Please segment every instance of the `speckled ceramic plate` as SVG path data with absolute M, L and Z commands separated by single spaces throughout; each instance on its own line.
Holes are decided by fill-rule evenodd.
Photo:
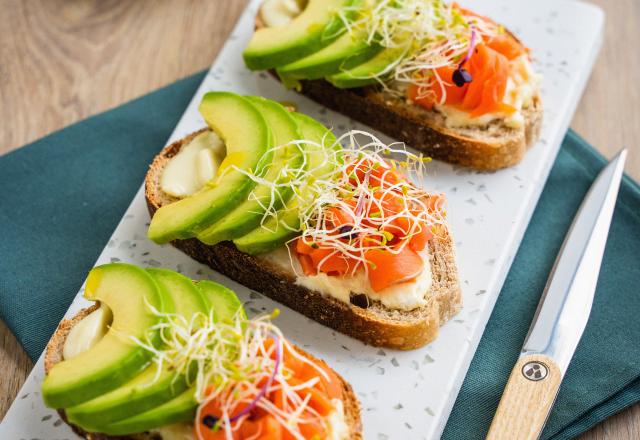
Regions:
M 486 324 L 591 70 L 600 45 L 604 19 L 601 11 L 592 6 L 572 0 L 477 0 L 462 2 L 504 24 L 518 35 L 532 49 L 537 70 L 544 75 L 542 94 L 545 111 L 545 119 L 541 138 L 518 166 L 491 174 L 473 172 L 437 162 L 432 163 L 425 184 L 427 188 L 446 192 L 449 200 L 449 217 L 457 246 L 460 278 L 463 292 L 464 308 L 454 319 L 443 327 L 439 339 L 427 347 L 409 352 L 400 352 L 370 347 L 337 333 L 285 308 L 277 322 L 286 335 L 318 357 L 323 358 L 352 384 L 362 404 L 362 416 L 366 439 L 417 438 L 439 438 Z M 339 132 L 360 126 L 347 118 L 327 110 L 307 99 L 284 89 L 266 74 L 248 72 L 239 56 L 253 31 L 253 18 L 260 0 L 255 0 L 245 12 L 172 135 L 170 142 L 205 125 L 196 109 L 202 95 L 209 90 L 229 90 L 244 94 L 254 94 L 297 103 L 301 111 L 316 117 Z M 237 284 L 190 259 L 170 246 L 157 246 L 146 239 L 146 229 L 149 219 L 143 195 L 140 189 L 96 264 L 122 260 L 147 267 L 164 267 L 178 270 L 193 278 L 207 278 L 219 281 L 235 290 L 246 303 L 249 313 L 268 311 L 281 306 Z M 41 357 L 0 427 L 0 439 L 62 439 L 75 437 L 54 411 L 44 407 L 39 391 L 43 372 L 43 362 Z M 71 316 L 87 304 L 80 292 L 66 315 Z

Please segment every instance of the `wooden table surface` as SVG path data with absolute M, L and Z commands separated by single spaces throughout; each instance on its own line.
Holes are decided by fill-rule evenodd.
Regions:
M 118 105 L 209 66 L 228 35 L 247 0 L 160 0 L 121 1 L 116 0 L 0 0 L 0 155 L 74 122 Z M 605 42 L 594 72 L 571 126 L 608 157 L 622 146 L 629 147 L 630 152 L 626 170 L 636 179 L 640 178 L 640 151 L 636 144 L 640 139 L 640 120 L 637 110 L 640 106 L 640 26 L 640 0 L 590 0 L 606 11 L 607 21 Z M 2 418 L 33 365 L 5 325 L 0 320 L 0 418 Z M 640 404 L 611 418 L 584 435 L 580 439 L 640 439 Z

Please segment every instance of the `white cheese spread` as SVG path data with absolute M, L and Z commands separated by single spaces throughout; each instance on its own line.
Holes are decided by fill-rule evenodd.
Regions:
M 171 159 L 163 171 L 160 183 L 161 189 L 166 193 L 175 197 L 185 197 L 195 193 L 216 176 L 218 168 L 226 153 L 224 141 L 211 130 L 207 130 L 193 138 L 189 144 L 183 147 L 178 154 Z
M 342 399 L 332 399 L 332 402 L 334 409 L 329 415 L 327 419 L 330 430 L 328 439 L 333 440 L 348 440 L 350 430 L 346 420 Z
M 369 299 L 380 301 L 386 308 L 407 311 L 426 305 L 432 282 L 432 277 L 428 249 L 418 252 L 424 263 L 424 268 L 421 274 L 413 281 L 394 285 L 377 292 L 373 290 L 365 272 L 360 271 L 353 275 L 345 276 L 332 276 L 322 273 L 310 276 L 304 275 L 296 257 L 290 258 L 287 248 L 283 247 L 266 254 L 258 256 L 283 269 L 296 274 L 296 284 L 332 297 L 349 304 L 351 293 L 365 294 Z
M 282 26 L 286 25 L 302 12 L 303 6 L 303 2 L 298 0 L 266 0 L 260 9 L 260 17 L 265 25 L 265 26 L 270 27 Z
M 99 342 L 107 332 L 112 319 L 112 314 L 109 307 L 102 303 L 100 307 L 86 316 L 72 327 L 65 340 L 63 348 L 63 358 L 66 360 L 71 359 L 88 350 Z
M 195 440 L 194 429 L 193 424 L 181 423 L 177 423 L 175 424 L 169 425 L 152 430 L 152 434 L 157 434 L 164 440 Z

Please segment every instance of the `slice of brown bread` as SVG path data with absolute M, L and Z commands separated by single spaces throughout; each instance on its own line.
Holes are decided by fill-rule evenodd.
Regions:
M 457 313 L 461 307 L 461 296 L 455 259 L 454 243 L 447 233 L 431 240 L 429 245 L 432 282 L 427 305 L 407 312 L 387 308 L 377 301 L 370 301 L 367 308 L 345 303 L 332 297 L 296 284 L 293 272 L 286 272 L 264 259 L 241 252 L 230 242 L 223 242 L 212 246 L 204 244 L 197 239 L 175 240 L 172 244 L 196 260 L 203 263 L 246 286 L 267 296 L 318 322 L 371 345 L 405 350 L 418 348 L 434 340 L 438 335 L 439 327 Z M 152 216 L 159 207 L 177 200 L 162 191 L 159 182 L 164 168 L 170 159 L 179 152 L 181 148 L 203 130 L 199 130 L 166 147 L 153 161 L 145 181 L 145 195 L 149 211 Z
M 435 159 L 484 171 L 492 171 L 515 165 L 521 161 L 529 147 L 533 145 L 539 137 L 542 124 L 543 112 L 542 102 L 539 93 L 534 96 L 532 106 L 523 110 L 524 124 L 523 128 L 511 128 L 502 121 L 496 120 L 485 126 L 474 126 L 450 128 L 446 125 L 444 115 L 434 110 L 429 110 L 411 103 L 406 99 L 384 91 L 379 85 L 348 89 L 338 89 L 325 80 L 302 80 L 300 93 L 329 108 L 367 125 L 424 153 Z M 265 26 L 258 13 L 255 20 L 255 30 Z M 275 78 L 279 79 L 275 71 L 269 71 Z M 515 39 L 519 41 L 514 34 L 507 30 Z
M 52 367 L 63 360 L 63 347 L 70 330 L 80 321 L 90 313 L 98 308 L 99 303 L 88 308 L 81 310 L 77 315 L 70 319 L 61 321 L 57 329 L 46 347 L 45 358 L 45 374 L 48 374 Z M 349 439 L 362 440 L 362 427 L 360 413 L 360 404 L 350 384 L 334 371 L 341 383 L 343 394 L 343 403 L 346 422 L 349 428 Z M 60 416 L 72 429 L 79 436 L 88 440 L 163 440 L 159 434 L 147 432 L 123 436 L 111 436 L 104 434 L 87 432 L 67 420 L 64 410 L 57 410 Z M 318 359 L 296 346 L 298 352 L 314 362 L 318 362 Z

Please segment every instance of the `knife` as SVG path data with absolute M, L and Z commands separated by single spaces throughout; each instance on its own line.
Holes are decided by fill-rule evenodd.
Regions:
M 589 318 L 601 263 L 623 171 L 627 151 L 623 148 L 617 155 L 600 173 L 586 195 L 575 217 L 554 264 L 518 360 L 511 373 L 488 433 L 487 439 L 493 440 L 512 439 L 537 439 L 541 433 L 563 378 Z

